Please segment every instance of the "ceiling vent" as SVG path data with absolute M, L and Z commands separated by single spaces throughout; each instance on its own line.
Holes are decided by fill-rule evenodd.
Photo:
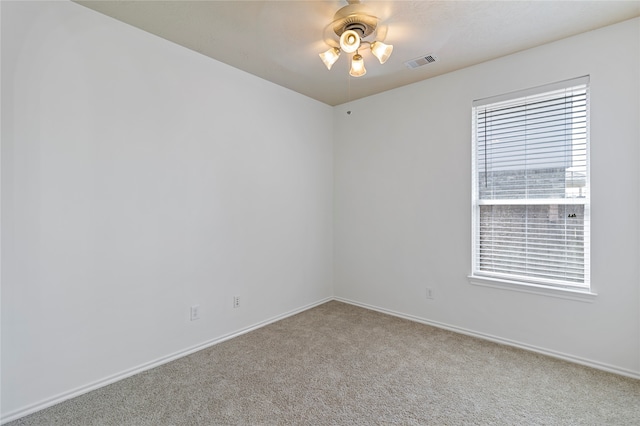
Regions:
M 430 55 L 425 55 L 415 59 L 410 60 L 404 63 L 407 68 L 412 69 L 416 68 L 433 63 L 437 61 L 438 61 L 438 57 L 434 54 L 428 54 Z

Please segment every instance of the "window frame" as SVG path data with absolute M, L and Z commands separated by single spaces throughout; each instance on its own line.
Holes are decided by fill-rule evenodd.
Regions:
M 541 294 L 584 301 L 592 301 L 595 295 L 590 278 L 590 209 L 591 205 L 590 192 L 590 113 L 589 96 L 590 86 L 589 75 L 577 78 L 563 81 L 473 101 L 472 109 L 472 235 L 471 272 L 468 276 L 470 283 L 483 286 Z M 554 91 L 585 85 L 586 95 L 586 142 L 586 195 L 583 203 L 567 198 L 563 204 L 584 204 L 583 234 L 584 258 L 583 264 L 584 272 L 583 284 L 553 282 L 533 277 L 524 277 L 513 274 L 502 274 L 494 272 L 480 271 L 479 245 L 480 241 L 480 205 L 499 205 L 499 202 L 495 203 L 480 200 L 478 184 L 480 175 L 477 162 L 479 149 L 477 111 L 479 107 L 506 102 L 516 102 L 520 99 L 522 105 L 526 104 L 526 97 L 545 95 Z M 517 198 L 515 204 L 531 205 L 540 204 L 539 200 L 528 198 Z M 552 198 L 542 198 L 548 200 Z

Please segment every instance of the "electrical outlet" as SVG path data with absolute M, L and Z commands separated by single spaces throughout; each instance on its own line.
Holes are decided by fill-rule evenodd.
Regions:
M 239 308 L 240 306 L 240 296 L 234 296 L 233 301 L 233 307 L 235 308 Z
M 200 318 L 200 309 L 199 305 L 192 305 L 190 309 L 190 320 L 192 321 L 199 320 Z
M 434 299 L 434 292 L 432 288 L 427 287 L 426 290 L 426 298 L 429 299 Z

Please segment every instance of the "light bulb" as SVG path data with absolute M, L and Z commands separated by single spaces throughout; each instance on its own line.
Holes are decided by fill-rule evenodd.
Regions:
M 347 53 L 352 53 L 357 51 L 360 45 L 360 37 L 356 31 L 352 30 L 344 31 L 340 37 L 340 46 L 343 51 Z
M 383 43 L 378 41 L 374 41 L 371 45 L 371 51 L 374 56 L 379 60 L 380 64 L 384 64 L 390 56 L 393 49 L 393 45 L 387 45 Z
M 319 54 L 320 57 L 323 62 L 327 68 L 329 70 L 330 70 L 332 66 L 338 59 L 340 55 L 340 49 L 339 49 L 335 47 L 332 47 L 325 52 Z
M 360 54 L 356 53 L 353 57 L 352 59 L 351 66 L 349 73 L 350 75 L 354 77 L 358 77 L 362 76 L 366 74 L 366 70 L 364 66 L 364 63 L 363 58 Z

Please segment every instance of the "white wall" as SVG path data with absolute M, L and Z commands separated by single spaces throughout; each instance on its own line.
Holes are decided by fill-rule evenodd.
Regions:
M 455 72 L 334 108 L 334 236 L 334 284 L 336 297 L 460 330 L 488 336 L 640 378 L 640 294 L 639 287 L 640 231 L 638 217 L 640 186 L 640 85 L 640 19 L 635 19 Z M 591 81 L 592 285 L 598 295 L 592 303 L 471 285 L 467 279 L 471 264 L 471 105 L 473 100 L 589 74 Z M 427 301 L 424 288 L 433 287 L 435 299 Z
M 5 420 L 141 366 L 326 299 L 332 296 L 332 108 L 69 2 L 2 2 L 2 347 L 1 362 L 2 416 Z M 200 304 L 202 320 L 189 322 L 189 306 Z M 232 309 L 232 295 L 242 296 L 240 309 Z

